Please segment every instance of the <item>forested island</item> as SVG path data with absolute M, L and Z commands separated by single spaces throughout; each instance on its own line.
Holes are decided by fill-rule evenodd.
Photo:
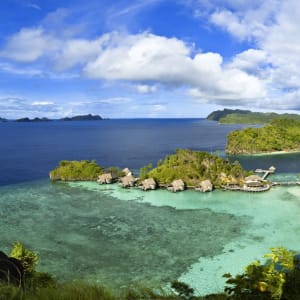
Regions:
M 275 152 L 280 151 L 291 152 L 300 151 L 300 121 L 291 119 L 274 119 L 273 121 L 261 128 L 247 128 L 240 130 L 236 130 L 229 133 L 227 137 L 226 152 L 228 154 L 251 154 Z
M 144 168 L 150 168 L 147 166 L 141 169 L 141 179 L 148 178 L 153 178 L 157 181 L 159 185 L 167 185 L 174 180 L 181 179 L 187 186 L 196 187 L 201 181 L 208 180 L 212 183 L 214 187 L 219 187 L 230 182 L 234 182 L 238 184 L 242 182 L 246 176 L 250 174 L 248 171 L 244 170 L 238 161 L 231 163 L 227 159 L 205 152 L 194 151 L 186 149 L 178 149 L 174 155 L 167 155 L 164 161 L 160 160 L 155 168 L 146 173 Z
M 271 113 L 253 112 L 249 110 L 243 110 L 235 109 L 237 110 L 227 109 L 215 111 L 209 114 L 206 119 L 210 120 L 217 121 L 222 124 L 266 124 L 278 119 L 285 119 L 300 120 L 300 115 L 296 114 L 292 114 L 284 113 L 286 114 Z
M 84 160 L 82 161 L 61 161 L 57 167 L 49 173 L 51 181 L 97 181 L 102 184 L 118 182 L 124 187 L 140 186 L 143 190 L 153 189 L 160 187 L 167 188 L 172 191 L 178 191 L 183 190 L 187 187 L 202 191 L 210 191 L 214 188 L 220 188 L 225 185 L 232 184 L 242 187 L 245 183 L 245 178 L 254 173 L 243 169 L 238 161 L 232 163 L 227 159 L 205 152 L 194 151 L 186 149 L 178 149 L 175 154 L 167 155 L 164 160 L 160 160 L 155 168 L 150 164 L 140 169 L 139 177 L 134 177 L 132 172 L 127 168 L 123 170 L 117 167 L 104 168 L 93 161 Z

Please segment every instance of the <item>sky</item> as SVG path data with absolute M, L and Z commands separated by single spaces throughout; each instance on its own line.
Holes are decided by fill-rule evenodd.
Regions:
M 204 117 L 213 110 L 227 108 L 250 109 L 254 111 L 300 112 L 300 2 L 296 0 L 180 0 L 34 0 L 0 0 L 0 117 L 11 119 L 25 117 L 40 117 L 57 118 L 90 113 L 109 118 L 165 118 Z

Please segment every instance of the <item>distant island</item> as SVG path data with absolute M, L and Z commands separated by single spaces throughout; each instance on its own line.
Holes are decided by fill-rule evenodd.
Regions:
M 226 152 L 228 154 L 240 155 L 241 154 L 257 154 L 261 153 L 284 152 L 291 152 L 300 151 L 300 121 L 291 119 L 274 119 L 273 121 L 261 128 L 247 128 L 230 132 L 227 137 Z
M 85 121 L 92 120 L 94 121 L 99 120 L 103 120 L 103 118 L 101 116 L 97 115 L 87 114 L 89 115 L 77 115 L 77 116 L 61 118 L 60 120 L 63 121 Z
M 296 114 L 292 114 L 284 113 L 286 114 L 271 113 L 253 112 L 249 110 L 231 109 L 223 109 L 225 110 L 220 110 L 210 113 L 207 117 L 208 120 L 218 121 L 219 123 L 226 124 L 265 124 L 269 123 L 274 120 L 279 119 L 285 119 L 300 120 L 300 115 Z
M 0 122 L 6 122 L 7 120 L 7 119 L 0 117 Z
M 27 117 L 23 118 L 17 119 L 14 121 L 19 122 L 46 122 L 51 121 L 50 119 L 46 118 L 38 118 L 38 117 L 31 119 Z
M 79 115 L 71 117 L 66 117 L 58 119 L 51 119 L 43 117 L 44 118 L 36 117 L 31 119 L 31 118 L 26 117 L 14 120 L 17 122 L 39 122 L 58 121 L 95 121 L 104 120 L 101 116 L 97 115 L 88 114 L 86 115 Z M 0 118 L 0 121 L 6 121 L 8 120 L 4 119 Z

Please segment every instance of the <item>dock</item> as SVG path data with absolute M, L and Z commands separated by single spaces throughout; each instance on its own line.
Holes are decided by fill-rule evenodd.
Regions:
M 258 173 L 264 173 L 262 177 L 262 180 L 264 180 L 271 174 L 275 173 L 276 169 L 274 166 L 271 166 L 268 170 L 260 169 L 256 169 L 255 172 Z

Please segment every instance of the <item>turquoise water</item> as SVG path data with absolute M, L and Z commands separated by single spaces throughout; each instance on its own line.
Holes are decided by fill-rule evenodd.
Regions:
M 298 235 L 300 224 L 298 217 L 300 210 L 300 187 L 277 187 L 266 193 L 256 194 L 219 191 L 203 194 L 190 191 L 174 194 L 163 190 L 144 192 L 135 189 L 125 190 L 116 185 L 102 186 L 92 182 L 64 183 L 51 184 L 47 179 L 33 182 L 0 187 L 1 244 L 3 250 L 8 251 L 13 241 L 19 241 L 40 253 L 40 270 L 49 271 L 62 280 L 83 279 L 106 284 L 120 288 L 137 282 L 148 284 L 166 284 L 175 279 L 186 281 L 201 294 L 222 291 L 224 284 L 223 274 L 229 272 L 234 274 L 242 271 L 245 265 L 269 252 L 270 247 L 282 245 L 290 249 L 300 252 L 300 242 Z M 291 175 L 277 175 L 277 180 L 284 179 Z

